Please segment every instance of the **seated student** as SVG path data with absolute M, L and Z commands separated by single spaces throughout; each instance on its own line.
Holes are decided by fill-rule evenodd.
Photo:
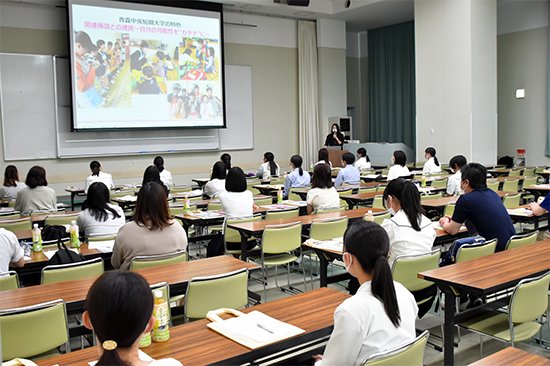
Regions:
M 392 162 L 394 165 L 390 168 L 388 172 L 387 181 L 390 181 L 396 178 L 409 176 L 410 172 L 406 165 L 406 154 L 400 150 L 395 150 L 392 157 Z
M 168 187 L 162 181 L 160 177 L 160 173 L 157 167 L 153 165 L 149 165 L 144 172 L 142 183 L 142 188 L 146 183 L 150 182 L 154 182 L 158 184 L 163 188 L 165 192 L 167 197 L 169 192 Z
M 467 164 L 466 158 L 462 155 L 456 155 L 451 159 L 449 163 L 449 167 L 453 170 L 454 174 L 448 178 L 447 188 L 446 192 L 450 195 L 459 195 L 464 193 L 460 187 L 462 179 L 461 169 Z
M 307 210 L 308 214 L 312 214 L 314 211 L 321 210 L 327 210 L 338 209 L 340 206 L 340 198 L 338 193 L 333 186 L 331 175 L 331 167 L 327 164 L 319 164 L 314 167 L 314 171 L 312 181 L 312 189 L 308 191 L 306 198 L 307 204 Z
M 171 172 L 164 168 L 164 161 L 163 157 L 160 156 L 156 156 L 153 163 L 156 166 L 159 171 L 160 177 L 160 179 L 163 183 L 168 189 L 172 188 L 174 185 L 174 183 Z
M 478 234 L 488 240 L 497 238 L 498 240 L 496 251 L 501 251 L 505 249 L 506 244 L 510 237 L 516 233 L 513 224 L 507 211 L 503 204 L 502 199 L 493 191 L 486 186 L 486 180 L 487 170 L 483 165 L 476 163 L 470 163 L 462 168 L 462 175 L 461 188 L 465 193 L 458 198 L 452 218 L 447 216 L 440 219 L 440 226 L 447 232 L 452 235 L 457 234 L 462 224 L 466 223 L 470 235 Z
M 435 148 L 431 147 L 429 147 L 425 149 L 425 157 L 427 160 L 423 167 L 423 169 L 422 174 L 428 175 L 426 174 L 440 173 L 441 171 L 441 167 L 437 157 L 436 156 L 436 152 Z
M 25 183 L 27 187 L 18 192 L 15 205 L 15 210 L 19 211 L 23 214 L 29 214 L 35 211 L 57 211 L 57 199 L 55 191 L 51 188 L 47 186 L 46 172 L 44 168 L 39 166 L 33 166 L 28 172 Z
M 252 191 L 247 190 L 246 176 L 240 167 L 233 167 L 228 171 L 225 183 L 225 191 L 219 194 L 219 199 L 226 217 L 233 218 L 249 217 L 253 215 L 253 209 L 254 203 Z
M 16 199 L 18 192 L 25 188 L 26 186 L 25 184 L 19 181 L 19 177 L 17 168 L 13 165 L 8 165 L 5 170 L 4 179 L 4 183 L 2 187 L 0 187 L 0 198 L 3 199 L 12 200 L 12 201 Z
M 290 188 L 299 187 L 305 187 L 309 186 L 310 182 L 310 176 L 308 172 L 303 172 L 302 166 L 303 160 L 301 156 L 297 155 L 293 155 L 290 160 L 291 167 L 292 171 L 286 177 L 284 185 L 284 190 L 283 194 L 286 199 L 290 192 Z
M 225 190 L 226 169 L 226 165 L 222 161 L 218 161 L 213 165 L 211 177 L 209 181 L 204 185 L 203 190 L 204 194 L 211 198 L 218 197 L 220 193 L 224 192 Z
M 318 152 L 318 160 L 315 164 L 315 165 L 322 164 L 328 164 L 332 170 L 332 164 L 329 159 L 329 156 L 328 149 L 324 148 L 321 148 Z
M 263 162 L 260 166 L 256 175 L 259 179 L 268 180 L 272 176 L 279 176 L 279 167 L 274 161 L 274 154 L 271 152 L 265 152 L 264 155 Z
M 361 147 L 357 151 L 357 158 L 358 158 L 354 165 L 359 171 L 371 169 L 371 165 L 369 157 L 368 157 L 366 149 Z
M 92 183 L 97 182 L 101 182 L 105 184 L 109 189 L 113 189 L 115 187 L 112 178 L 111 174 L 105 173 L 101 170 L 101 164 L 97 161 L 93 161 L 90 163 L 91 175 L 86 178 L 85 187 L 85 191 L 87 194 L 88 189 Z
M 318 361 L 315 365 L 361 365 L 370 355 L 397 347 L 416 338 L 415 324 L 418 308 L 413 295 L 401 284 L 393 281 L 390 268 L 386 260 L 389 248 L 389 240 L 385 231 L 376 223 L 359 220 L 352 224 L 345 232 L 342 258 L 348 272 L 360 282 L 360 286 L 356 294 L 339 305 L 334 314 L 334 328 L 323 355 L 313 356 Z
M 220 162 L 221 161 L 225 164 L 226 174 L 228 170 L 231 169 L 231 155 L 227 153 L 223 153 L 220 158 Z
M 155 323 L 153 312 L 154 300 L 152 292 L 147 281 L 140 275 L 134 272 L 110 271 L 100 276 L 92 285 L 89 290 L 85 302 L 85 310 L 82 315 L 82 319 L 85 326 L 93 331 L 99 342 L 97 366 L 116 365 L 182 366 L 180 362 L 172 358 L 149 361 L 144 361 L 139 358 L 139 342 L 142 336 L 151 331 Z
M 23 267 L 25 263 L 24 254 L 24 250 L 20 245 L 18 239 L 14 233 L 3 228 L 0 228 L 0 273 L 7 272 L 10 267 L 19 268 Z
M 338 187 L 342 186 L 344 184 L 358 184 L 360 181 L 360 176 L 359 172 L 353 165 L 355 157 L 351 152 L 347 152 L 342 155 L 342 161 L 344 168 L 339 171 L 335 181 L 335 186 Z
M 530 209 L 535 216 L 541 216 L 547 214 L 550 210 L 550 194 L 547 194 L 544 199 L 540 204 L 535 202 L 533 202 L 528 205 L 528 209 Z M 540 231 L 538 237 L 539 240 L 543 240 L 550 239 L 550 233 L 548 230 L 542 231 L 541 229 L 541 233 Z
M 128 270 L 132 257 L 143 255 L 155 255 L 172 253 L 178 251 L 185 251 L 187 247 L 187 235 L 182 226 L 172 219 L 169 210 L 164 189 L 158 183 L 148 182 L 143 185 L 138 194 L 133 220 L 121 227 L 116 237 L 111 260 L 112 266 L 116 269 Z
M 79 214 L 77 221 L 80 230 L 84 232 L 86 237 L 93 235 L 109 235 L 118 233 L 119 229 L 125 224 L 125 216 L 121 207 L 109 203 L 110 199 L 110 193 L 108 188 L 101 182 L 94 182 L 89 188 L 84 209 Z

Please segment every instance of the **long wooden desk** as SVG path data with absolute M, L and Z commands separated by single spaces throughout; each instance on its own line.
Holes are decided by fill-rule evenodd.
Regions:
M 550 184 L 536 184 L 538 185 L 526 186 L 528 187 L 523 187 L 523 190 L 531 193 L 535 196 L 535 200 L 537 200 L 539 196 L 544 196 L 550 192 Z
M 432 270 L 419 273 L 418 277 L 435 283 L 445 293 L 444 348 L 444 365 L 454 365 L 454 324 L 471 318 L 476 315 L 476 308 L 459 314 L 455 314 L 455 293 L 452 289 L 456 289 L 464 293 L 471 293 L 482 296 L 513 287 L 522 279 L 539 275 L 550 270 L 550 239 L 535 244 L 512 250 L 499 252 L 488 256 Z
M 301 328 L 307 332 L 302 335 L 255 350 L 251 350 L 218 334 L 207 327 L 208 320 L 201 320 L 170 328 L 170 340 L 163 343 L 155 343 L 142 350 L 155 359 L 170 357 L 177 359 L 186 366 L 220 364 L 240 364 L 253 361 L 310 341 L 325 338 L 332 332 L 333 324 L 333 314 L 337 306 L 343 302 L 350 295 L 330 289 L 324 288 L 274 301 L 244 309 L 245 314 L 256 309 L 275 318 Z M 98 358 L 98 351 L 96 347 L 86 349 L 37 361 L 38 365 L 85 365 Z
M 503 365 L 526 366 L 550 366 L 550 359 L 512 347 L 508 347 L 491 355 L 470 364 L 470 366 L 499 366 Z
M 421 200 L 421 206 L 427 209 L 442 209 L 447 205 L 456 203 L 459 197 L 453 196 L 446 196 L 448 197 L 436 198 L 432 199 L 428 198 Z M 516 192 L 512 192 L 496 191 L 497 195 L 502 198 L 507 195 L 518 193 Z

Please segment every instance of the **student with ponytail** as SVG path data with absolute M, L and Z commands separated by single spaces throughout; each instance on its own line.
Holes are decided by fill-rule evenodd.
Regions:
M 427 174 L 440 173 L 441 171 L 441 167 L 437 157 L 436 156 L 436 152 L 435 148 L 431 147 L 429 147 L 425 149 L 425 157 L 427 160 L 423 168 L 422 174 Z
M 134 272 L 125 271 L 109 271 L 100 276 L 92 285 L 88 293 L 85 304 L 85 310 L 82 316 L 84 325 L 88 328 L 93 330 L 98 339 L 100 356 L 96 365 L 100 366 L 109 365 L 139 366 L 143 365 L 156 366 L 181 366 L 180 362 L 174 359 L 150 360 L 143 360 L 139 358 L 139 341 L 141 336 L 152 330 L 155 320 L 153 313 L 153 298 L 151 290 L 146 280 L 140 275 Z
M 390 268 L 386 260 L 389 248 L 389 240 L 385 231 L 376 223 L 360 220 L 352 224 L 345 232 L 342 258 L 348 272 L 359 281 L 360 286 L 356 294 L 339 305 L 334 314 L 334 328 L 323 355 L 313 356 L 317 361 L 316 365 L 361 365 L 369 355 L 396 347 L 414 339 L 416 335 L 415 324 L 418 308 L 412 294 L 401 284 L 393 281 Z
M 308 172 L 304 172 L 302 168 L 303 160 L 301 156 L 297 155 L 293 155 L 290 160 L 290 166 L 292 171 L 287 175 L 285 181 L 284 186 L 284 190 L 283 194 L 286 199 L 290 193 L 290 188 L 299 187 L 305 187 L 309 186 L 311 178 Z
M 279 176 L 279 166 L 275 163 L 274 158 L 274 154 L 271 152 L 264 153 L 263 162 L 260 166 L 256 176 L 261 179 L 268 180 L 272 176 Z
M 165 186 L 169 189 L 171 189 L 174 185 L 174 183 L 171 172 L 164 168 L 164 160 L 162 156 L 156 156 L 154 159 L 153 163 L 157 168 L 159 171 L 160 179 Z
M 92 183 L 97 182 L 101 182 L 107 186 L 107 188 L 112 189 L 115 187 L 112 178 L 111 174 L 104 173 L 101 168 L 101 164 L 97 161 L 93 161 L 90 163 L 91 175 L 86 178 L 85 187 L 85 191 L 87 194 L 88 189 Z

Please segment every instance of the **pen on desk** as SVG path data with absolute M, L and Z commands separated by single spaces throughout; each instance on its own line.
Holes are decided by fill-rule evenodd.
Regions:
M 274 332 L 268 328 L 264 326 L 261 324 L 257 323 L 257 326 L 261 329 L 266 331 L 272 334 L 274 334 Z

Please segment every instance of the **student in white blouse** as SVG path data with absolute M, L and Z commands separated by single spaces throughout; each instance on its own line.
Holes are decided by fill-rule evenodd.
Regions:
M 318 160 L 315 164 L 315 166 L 319 164 L 329 164 L 329 165 L 332 170 L 332 164 L 329 159 L 329 156 L 328 149 L 324 148 L 321 148 L 318 153 Z
M 25 183 L 19 181 L 19 177 L 17 168 L 13 165 L 8 165 L 5 170 L 4 179 L 4 183 L 2 187 L 0 187 L 0 198 L 14 201 L 17 197 L 18 192 L 22 190 L 27 187 Z
M 344 233 L 343 261 L 348 272 L 359 281 L 361 285 L 356 294 L 339 305 L 334 314 L 334 328 L 323 355 L 315 355 L 316 365 L 361 365 L 370 355 L 397 347 L 414 339 L 416 335 L 415 324 L 418 308 L 413 295 L 401 284 L 393 281 L 390 268 L 386 260 L 389 248 L 389 239 L 384 229 L 376 223 L 360 220 L 352 224 Z
M 462 155 L 455 155 L 450 161 L 449 166 L 453 171 L 455 173 L 448 178 L 446 193 L 450 195 L 458 195 L 464 193 L 460 186 L 461 186 L 462 176 L 461 171 L 462 167 L 467 165 L 467 159 Z
M 429 174 L 440 173 L 441 171 L 441 166 L 436 156 L 436 152 L 435 148 L 431 147 L 429 147 L 425 149 L 425 157 L 427 160 L 423 167 L 423 169 L 422 173 L 425 174 Z
M 225 191 L 219 194 L 219 199 L 226 217 L 233 218 L 248 217 L 252 216 L 254 203 L 253 199 L 253 195 L 251 191 L 247 190 L 246 176 L 240 167 L 233 167 L 228 171 L 225 183 Z
M 167 188 L 170 189 L 174 186 L 174 183 L 171 172 L 165 169 L 164 164 L 164 160 L 161 156 L 157 156 L 154 160 L 154 165 L 158 168 L 160 175 L 160 179 Z
M 371 169 L 371 165 L 369 157 L 368 157 L 366 149 L 362 147 L 357 150 L 357 160 L 354 165 L 359 171 Z
M 256 175 L 259 179 L 268 180 L 272 176 L 279 176 L 279 166 L 275 163 L 274 158 L 274 154 L 271 152 L 265 152 L 264 155 L 263 162 L 260 166 Z
M 119 229 L 125 224 L 125 216 L 121 207 L 109 203 L 110 199 L 109 189 L 102 182 L 95 182 L 89 187 L 84 209 L 79 214 L 77 221 L 80 230 L 84 232 L 86 237 L 93 235 L 109 235 L 118 233 Z
M 339 194 L 334 187 L 331 176 L 331 170 L 329 164 L 319 164 L 314 167 L 314 171 L 312 181 L 312 189 L 308 191 L 306 198 L 308 214 L 312 214 L 314 211 L 321 210 L 329 210 L 338 209 L 340 205 L 340 199 Z
M 105 173 L 101 171 L 101 164 L 97 161 L 93 161 L 90 163 L 90 167 L 92 174 L 86 178 L 85 187 L 86 194 L 88 190 L 92 183 L 97 182 L 101 182 L 106 185 L 109 189 L 113 189 L 115 187 L 112 178 L 111 174 Z
M 211 198 L 218 197 L 220 193 L 224 192 L 225 190 L 226 169 L 226 165 L 221 161 L 217 161 L 213 166 L 212 170 L 211 179 L 204 185 L 203 190 L 204 194 Z
M 396 178 L 409 176 L 411 174 L 409 170 L 406 166 L 406 155 L 402 150 L 397 150 L 393 152 L 392 160 L 393 166 L 389 170 L 387 178 L 387 181 L 390 181 Z

